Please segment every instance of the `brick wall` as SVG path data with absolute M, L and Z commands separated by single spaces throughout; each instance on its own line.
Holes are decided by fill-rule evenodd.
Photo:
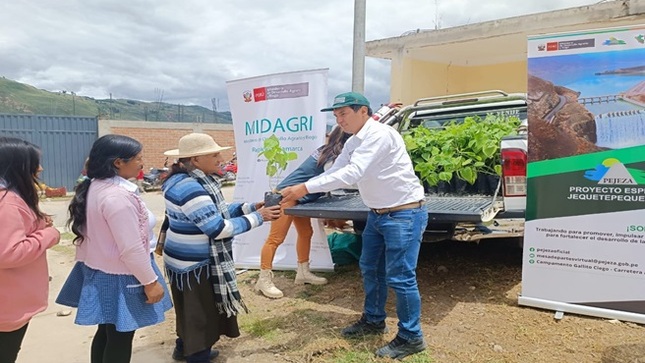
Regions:
M 235 150 L 235 143 L 233 129 L 233 125 L 189 123 L 151 122 L 129 121 L 99 120 L 99 137 L 109 133 L 129 136 L 141 142 L 143 146 L 144 171 L 152 167 L 162 167 L 166 158 L 163 154 L 164 151 L 177 148 L 179 139 L 186 134 L 193 132 L 201 132 L 211 135 L 220 146 L 229 146 L 232 148 L 222 152 L 224 160 L 227 161 L 231 159 Z M 168 167 L 174 160 L 168 159 Z

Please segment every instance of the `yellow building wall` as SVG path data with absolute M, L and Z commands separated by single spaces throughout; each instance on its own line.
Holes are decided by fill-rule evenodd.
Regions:
M 401 102 L 407 105 L 421 98 L 482 91 L 496 89 L 505 91 L 510 93 L 517 92 L 525 93 L 527 88 L 527 62 L 523 61 L 477 66 L 458 66 L 441 63 L 426 62 L 407 58 L 399 59 L 392 62 L 391 77 L 391 101 Z

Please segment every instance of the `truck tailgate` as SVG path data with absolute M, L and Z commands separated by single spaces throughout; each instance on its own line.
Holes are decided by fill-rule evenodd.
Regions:
M 476 223 L 490 221 L 498 211 L 493 200 L 492 196 L 441 196 L 431 195 L 426 197 L 426 202 L 425 206 L 429 214 L 429 222 L 472 222 Z M 355 220 L 366 220 L 369 209 L 364 204 L 359 195 L 346 195 L 344 196 L 331 196 L 323 197 L 314 202 L 300 205 L 285 209 L 285 213 L 289 215 L 304 216 L 313 218 Z

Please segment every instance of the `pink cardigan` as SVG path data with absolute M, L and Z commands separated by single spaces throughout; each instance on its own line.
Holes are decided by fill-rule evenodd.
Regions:
M 0 332 L 9 332 L 17 330 L 23 326 L 36 314 L 46 309 L 47 305 L 49 288 L 49 276 L 46 255 L 46 250 L 56 244 L 59 239 L 59 232 L 53 227 L 46 227 L 45 220 L 39 220 L 33 212 L 17 193 L 10 191 L 0 190 Z
M 129 275 L 134 275 L 141 284 L 146 285 L 157 280 L 157 276 L 152 268 L 148 234 L 148 212 L 143 202 L 135 192 L 137 186 L 119 177 L 101 180 L 93 180 L 90 185 L 87 196 L 85 239 L 76 250 L 76 259 L 85 263 L 88 267 L 112 274 Z

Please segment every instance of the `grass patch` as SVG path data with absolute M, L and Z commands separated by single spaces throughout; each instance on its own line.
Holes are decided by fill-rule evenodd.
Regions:
M 334 270 L 334 274 L 331 275 L 332 278 L 345 278 L 349 276 L 357 276 L 357 274 L 360 278 L 360 268 L 358 264 L 358 262 L 354 263 L 345 265 L 337 265 Z
M 322 312 L 312 309 L 292 309 L 283 307 L 287 315 L 262 318 L 245 315 L 240 316 L 240 328 L 254 338 L 261 338 L 272 344 L 276 344 L 272 349 L 282 352 L 291 357 L 298 357 L 299 361 L 315 363 L 373 363 L 392 362 L 389 358 L 379 358 L 374 355 L 375 350 L 385 343 L 381 336 L 374 336 L 358 339 L 344 339 L 340 337 L 337 327 L 339 323 L 337 314 L 333 312 Z M 405 358 L 402 362 L 417 363 L 434 363 L 434 359 L 425 351 Z
M 365 351 L 348 351 L 344 350 L 335 352 L 332 356 L 330 362 L 339 363 L 356 363 L 373 362 L 377 362 L 373 352 Z
M 246 321 L 241 322 L 241 327 L 243 331 L 248 332 L 251 336 L 256 337 L 260 337 L 269 340 L 276 336 L 278 330 L 280 330 L 283 326 L 284 322 L 282 318 L 270 318 L 268 319 L 257 319 Z
M 326 362 L 335 363 L 356 363 L 379 362 L 393 362 L 393 360 L 388 358 L 379 358 L 375 356 L 374 352 L 367 350 L 344 350 L 339 350 L 333 353 L 330 358 L 325 360 Z M 407 357 L 401 360 L 402 362 L 409 363 L 432 363 L 435 361 L 428 355 L 427 350 Z
M 259 277 L 260 274 L 259 271 L 247 270 L 244 272 L 240 273 L 239 274 L 240 269 L 236 269 L 236 273 L 239 273 L 236 275 L 237 283 L 240 284 L 244 283 L 245 284 L 250 285 L 255 283 Z
M 409 356 L 403 359 L 403 362 L 410 363 L 431 363 L 435 361 L 430 357 L 430 356 L 427 350 L 426 351 L 415 354 L 411 356 Z
M 60 234 L 60 239 L 62 240 L 69 241 L 73 241 L 76 236 L 76 235 L 70 232 L 64 232 Z
M 298 293 L 296 297 L 298 298 L 305 299 L 312 297 L 321 292 L 325 290 L 326 285 L 313 285 L 307 284 L 304 290 Z
M 307 326 L 307 330 L 311 333 L 318 331 L 327 329 L 330 323 L 328 315 L 311 309 L 307 309 L 305 310 L 300 310 L 296 311 L 291 315 L 294 320 L 298 322 L 297 325 L 303 326 L 303 324 Z
M 74 256 L 75 254 L 75 246 L 71 245 L 66 245 L 56 244 L 58 245 L 54 245 L 51 249 L 56 252 L 70 256 Z
M 290 271 L 274 271 L 274 275 L 276 276 L 280 276 L 291 280 L 295 279 L 296 273 L 296 271 L 288 270 Z

